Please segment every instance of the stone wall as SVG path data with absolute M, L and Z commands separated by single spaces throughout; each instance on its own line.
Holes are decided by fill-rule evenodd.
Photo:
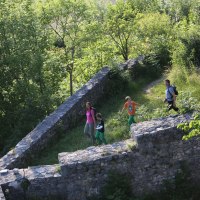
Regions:
M 22 200 L 26 197 L 39 197 L 43 199 L 51 197 L 56 197 L 60 200 L 88 200 L 90 197 L 99 195 L 108 178 L 109 172 L 118 172 L 128 176 L 131 181 L 133 194 L 139 195 L 159 190 L 162 186 L 164 180 L 171 179 L 180 171 L 183 164 L 187 166 L 192 173 L 193 180 L 200 181 L 200 176 L 199 172 L 200 168 L 200 142 L 197 138 L 187 141 L 181 140 L 183 133 L 175 127 L 180 123 L 191 119 L 188 114 L 183 116 L 172 116 L 165 118 L 156 119 L 148 122 L 144 122 L 131 127 L 132 139 L 112 144 L 89 148 L 71 153 L 59 153 L 59 165 L 34 167 L 26 169 L 14 170 L 10 170 L 6 173 L 0 176 L 1 184 L 3 191 L 7 191 L 7 196 L 9 199 Z M 27 179 L 30 183 L 25 193 L 21 186 L 22 179 Z
M 35 129 L 31 131 L 28 135 L 19 142 L 14 149 L 8 152 L 5 156 L 0 159 L 0 169 L 11 169 L 17 167 L 19 168 L 27 165 L 33 156 L 37 155 L 42 149 L 46 147 L 50 140 L 56 137 L 60 130 L 65 131 L 69 129 L 70 127 L 75 125 L 78 120 L 84 116 L 79 113 L 84 113 L 86 101 L 90 101 L 95 104 L 98 100 L 102 98 L 104 91 L 108 85 L 108 75 L 111 69 L 105 67 L 98 73 L 85 85 L 72 96 L 67 99 L 60 107 L 51 114 L 44 119 L 41 123 L 37 125 Z
M 0 200 L 5 200 L 5 197 L 1 187 L 0 188 Z

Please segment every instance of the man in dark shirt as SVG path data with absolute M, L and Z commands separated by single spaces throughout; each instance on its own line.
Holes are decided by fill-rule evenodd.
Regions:
M 103 144 L 107 144 L 107 143 L 104 136 L 104 121 L 103 121 L 101 113 L 97 113 L 96 116 L 98 123 L 97 121 L 96 133 L 95 137 L 97 141 L 97 142 L 100 146 L 103 142 Z

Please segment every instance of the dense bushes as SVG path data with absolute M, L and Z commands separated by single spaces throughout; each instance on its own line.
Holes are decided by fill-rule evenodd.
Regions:
M 130 69 L 130 73 L 132 80 L 137 80 L 143 78 L 151 80 L 153 80 L 160 77 L 160 75 L 169 67 L 170 61 L 169 52 L 167 49 L 166 52 L 160 52 L 157 54 L 153 53 L 145 56 L 144 60 L 140 62 L 137 63 L 131 71 Z
M 195 115 L 193 120 L 192 120 L 188 123 L 183 123 L 178 125 L 178 129 L 179 128 L 186 132 L 186 135 L 183 136 L 183 139 L 186 140 L 191 139 L 191 138 L 200 136 L 200 113 L 199 115 L 200 109 L 198 113 L 198 114 Z
M 126 87 L 126 86 L 128 83 L 130 79 L 128 74 L 126 72 L 124 73 L 121 72 L 117 66 L 112 68 L 109 74 L 109 83 L 108 81 L 109 86 L 105 92 L 105 94 L 111 97 L 113 95 L 115 95 L 121 93 L 121 91 L 123 91 Z

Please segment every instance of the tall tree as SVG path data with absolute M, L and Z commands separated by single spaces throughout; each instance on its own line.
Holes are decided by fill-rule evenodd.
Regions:
M 14 2 L 12 1 L 7 1 L 1 2 L 0 11 L 0 71 L 1 75 L 0 80 L 0 126 L 2 139 L 1 137 L 0 141 L 3 142 L 15 132 L 15 137 L 20 136 L 20 137 L 26 132 L 35 124 L 37 120 L 46 114 L 46 108 L 48 111 L 48 106 L 46 106 L 46 102 L 41 103 L 44 96 L 45 87 L 46 88 L 43 75 L 43 56 L 46 45 L 46 37 L 39 24 L 31 5 L 31 1 L 19 1 Z
M 178 22 L 185 18 L 185 19 L 189 20 L 189 17 L 190 13 L 194 7 L 199 7 L 200 2 L 198 1 L 200 0 L 175 0 L 161 0 L 161 3 L 160 3 L 162 10 L 166 12 L 171 18 L 173 22 Z
M 62 50 L 59 52 L 64 54 L 63 64 L 70 77 L 70 94 L 73 95 L 73 75 L 75 68 L 76 64 L 75 63 L 77 58 L 81 58 L 82 50 L 85 44 L 85 27 L 88 22 L 88 8 L 84 1 L 80 0 L 71 0 L 67 1 L 63 0 L 50 0 L 47 2 L 45 2 L 45 6 L 43 8 L 43 15 L 45 24 L 51 29 L 55 36 L 55 40 L 54 45 Z
M 134 35 L 134 21 L 137 11 L 132 8 L 131 4 L 125 1 L 121 0 L 118 0 L 116 4 L 112 5 L 111 3 L 108 7 L 107 14 L 105 20 L 105 34 L 109 36 L 115 44 L 118 49 L 124 60 L 128 60 L 130 52 L 130 48 L 133 44 L 133 40 L 132 36 Z
M 131 6 L 135 9 L 140 13 L 158 12 L 160 9 L 160 5 L 162 0 L 150 0 L 152 1 L 146 0 L 127 0 L 128 3 L 132 5 Z

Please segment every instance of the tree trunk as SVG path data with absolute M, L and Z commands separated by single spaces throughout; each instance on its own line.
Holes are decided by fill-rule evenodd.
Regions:
M 70 96 L 74 95 L 73 94 L 73 71 L 71 70 L 69 74 L 70 74 Z
M 72 63 L 71 64 L 70 79 L 70 94 L 72 97 L 73 93 L 73 77 L 74 63 L 75 48 L 76 47 L 72 46 L 71 51 Z
M 128 52 L 123 52 L 122 55 L 125 61 L 129 60 L 128 59 Z
M 127 39 L 125 44 L 124 51 L 124 58 L 126 62 L 129 58 L 128 59 L 129 55 L 128 45 L 128 41 Z

